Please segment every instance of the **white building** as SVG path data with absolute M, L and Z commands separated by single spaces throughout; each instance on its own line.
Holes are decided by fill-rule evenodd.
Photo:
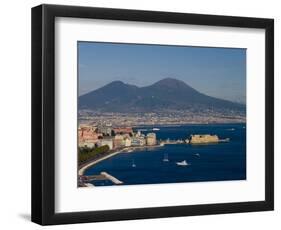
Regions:
M 113 150 L 113 142 L 112 138 L 103 138 L 105 139 L 101 139 L 101 146 L 103 146 L 107 145 L 111 151 L 112 148 Z
M 132 145 L 132 141 L 130 137 L 126 137 L 125 140 L 125 146 L 128 147 Z
M 116 135 L 115 136 L 113 142 L 114 149 L 115 148 L 123 147 L 125 144 L 124 137 L 122 135 L 118 134 Z
M 144 136 L 145 135 L 141 136 L 138 138 L 140 142 L 141 147 L 142 146 L 146 145 L 146 140 Z
M 147 144 L 148 145 L 156 145 L 156 134 L 154 133 L 148 133 L 146 138 Z
M 79 142 L 79 147 L 83 147 L 94 148 L 95 147 L 95 143 L 91 142 Z

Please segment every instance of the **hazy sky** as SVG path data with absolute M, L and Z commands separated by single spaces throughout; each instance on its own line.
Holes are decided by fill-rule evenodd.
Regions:
M 216 48 L 177 46 L 144 45 L 108 43 L 85 42 L 78 42 L 79 94 L 81 95 L 105 85 L 115 80 L 120 80 L 127 83 L 139 86 L 146 86 L 167 77 L 174 78 L 182 80 L 192 87 L 199 91 L 208 95 L 239 102 L 245 103 L 246 99 L 246 49 Z

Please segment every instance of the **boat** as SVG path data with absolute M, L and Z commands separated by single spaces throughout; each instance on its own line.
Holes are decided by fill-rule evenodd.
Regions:
M 164 154 L 163 162 L 169 162 L 168 155 L 169 154 Z
M 148 129 L 140 129 L 136 130 L 141 132 L 142 131 L 146 132 L 144 131 L 148 131 Z
M 180 166 L 185 166 L 190 165 L 185 161 L 187 160 L 184 160 L 180 162 L 176 162 L 177 165 Z
M 155 131 L 159 131 L 161 129 L 157 128 L 154 128 L 151 130 Z
M 193 154 L 198 157 L 200 157 L 200 154 L 198 153 Z
M 132 166 L 134 169 L 136 166 L 136 165 L 133 159 Z

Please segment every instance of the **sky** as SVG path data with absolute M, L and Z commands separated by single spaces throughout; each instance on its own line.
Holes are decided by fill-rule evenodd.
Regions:
M 246 49 L 232 48 L 221 48 L 199 47 L 184 46 L 132 44 L 93 42 L 78 42 L 78 60 L 79 96 L 99 88 L 115 80 L 120 80 L 125 83 L 140 86 L 147 86 L 167 77 L 181 80 L 202 93 L 219 98 L 225 99 L 241 103 L 246 103 Z

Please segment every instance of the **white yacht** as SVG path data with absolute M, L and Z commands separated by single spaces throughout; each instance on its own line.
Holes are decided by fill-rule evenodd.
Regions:
M 185 161 L 187 160 L 184 160 L 180 162 L 176 162 L 177 165 L 180 166 L 185 166 L 190 165 Z

